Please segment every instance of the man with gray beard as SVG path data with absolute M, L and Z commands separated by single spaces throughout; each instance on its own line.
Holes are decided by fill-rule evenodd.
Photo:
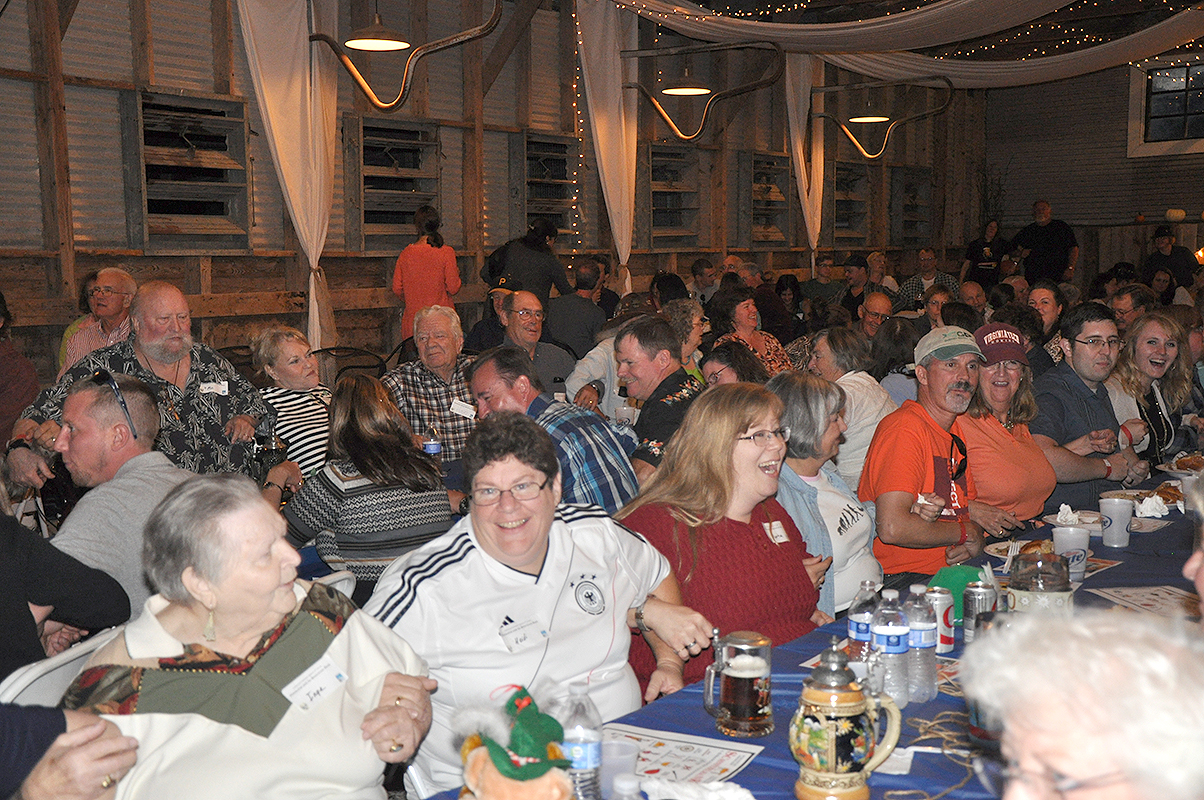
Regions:
M 183 292 L 167 282 L 153 281 L 140 286 L 130 309 L 133 333 L 128 340 L 89 353 L 63 375 L 57 384 L 42 391 L 17 422 L 6 456 L 11 478 L 20 485 L 40 487 L 52 474 L 49 464 L 33 447 L 52 450 L 59 430 L 64 400 L 75 381 L 92 380 L 107 386 L 107 378 L 98 378 L 99 369 L 111 375 L 126 374 L 143 380 L 156 395 L 161 425 L 154 447 L 179 467 L 195 473 L 249 472 L 252 461 L 252 443 L 257 425 L 272 412 L 251 384 L 213 349 L 192 339 L 190 310 Z
M 904 588 L 917 581 L 924 582 L 944 566 L 961 563 L 981 553 L 984 535 L 982 526 L 972 518 L 971 502 L 977 496 L 958 419 L 965 412 L 977 387 L 982 354 L 971 332 L 951 326 L 934 329 L 923 337 L 915 348 L 917 401 L 908 401 L 880 422 L 869 447 L 859 487 L 859 499 L 876 504 L 876 535 L 873 551 L 885 572 L 884 585 L 888 588 Z M 922 513 L 912 513 L 913 504 L 918 503 Z

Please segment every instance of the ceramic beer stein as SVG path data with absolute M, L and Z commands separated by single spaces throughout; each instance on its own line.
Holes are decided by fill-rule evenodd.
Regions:
M 820 655 L 820 663 L 804 683 L 799 707 L 790 724 L 789 741 L 792 753 L 800 765 L 800 775 L 794 787 L 797 800 L 868 800 L 870 793 L 866 782 L 869 774 L 887 758 L 895 747 L 899 737 L 901 716 L 897 707 L 888 695 L 879 695 L 881 710 L 866 694 L 848 666 L 848 656 L 838 648 L 838 639 L 833 637 L 831 646 Z M 877 742 L 881 711 L 887 714 L 886 732 L 881 742 Z
M 706 670 L 704 689 L 704 707 L 716 720 L 717 729 L 726 735 L 743 738 L 765 736 L 774 730 L 771 700 L 771 639 L 758 633 L 747 631 L 738 631 L 719 638 L 716 629 L 714 646 L 715 660 Z M 720 696 L 717 706 L 714 701 L 715 676 L 719 676 Z

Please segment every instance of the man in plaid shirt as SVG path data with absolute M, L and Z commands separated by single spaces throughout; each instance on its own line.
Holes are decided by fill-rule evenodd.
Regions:
M 442 457 L 444 461 L 459 460 L 467 438 L 475 426 L 475 412 L 465 373 L 472 359 L 461 354 L 464 337 L 459 316 L 453 309 L 442 306 L 431 306 L 418 311 L 414 323 L 414 338 L 420 360 L 402 364 L 382 377 L 382 381 L 415 434 L 421 436 L 432 424 L 437 430 L 442 442 Z

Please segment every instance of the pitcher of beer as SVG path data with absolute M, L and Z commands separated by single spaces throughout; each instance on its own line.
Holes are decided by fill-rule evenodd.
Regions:
M 704 687 L 704 707 L 716 720 L 716 727 L 722 734 L 743 738 L 765 736 L 774 730 L 771 700 L 771 639 L 758 633 L 740 630 L 719 638 L 716 628 L 714 643 L 715 662 L 707 667 Z M 719 675 L 720 695 L 718 705 L 714 701 L 715 675 Z

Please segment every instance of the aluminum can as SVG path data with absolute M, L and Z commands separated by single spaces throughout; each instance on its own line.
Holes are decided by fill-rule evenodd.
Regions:
M 955 643 L 954 624 L 954 604 L 951 592 L 947 587 L 930 587 L 925 594 L 926 599 L 934 611 L 937 622 L 937 632 L 938 636 L 936 650 L 938 654 L 950 653 L 954 648 Z
M 998 593 L 993 587 L 983 581 L 976 581 L 966 585 L 963 597 L 963 642 L 968 644 L 974 641 L 979 614 L 997 609 Z

